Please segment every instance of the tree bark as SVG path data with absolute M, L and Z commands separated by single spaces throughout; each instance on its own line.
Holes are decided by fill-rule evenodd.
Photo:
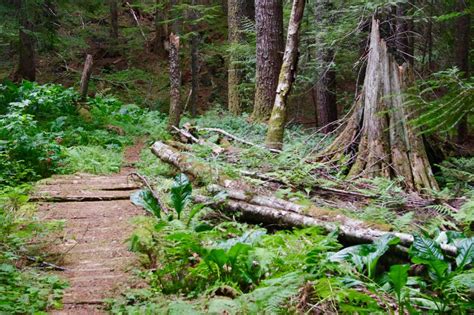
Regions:
M 155 37 L 153 41 L 153 49 L 160 57 L 164 58 L 167 56 L 166 45 L 168 30 L 168 24 L 163 21 L 167 20 L 166 12 L 168 11 L 167 4 L 168 1 L 156 0 L 156 7 L 154 20 L 155 32 Z
M 455 33 L 455 62 L 460 71 L 462 71 L 465 78 L 469 78 L 469 67 L 470 33 L 470 15 L 467 11 L 468 9 L 467 0 L 456 0 L 456 10 L 463 14 L 457 18 Z M 469 131 L 468 128 L 467 112 L 459 123 L 457 129 L 457 143 L 462 144 L 467 140 Z
M 36 42 L 35 37 L 33 33 L 34 29 L 33 24 L 31 20 L 28 15 L 30 11 L 27 7 L 25 0 L 19 0 L 16 2 L 19 14 L 19 64 L 17 73 L 17 77 L 19 80 L 24 79 L 31 81 L 36 81 Z
M 330 146 L 319 155 L 320 159 L 328 161 L 338 161 L 343 160 L 350 163 L 349 178 L 362 177 L 380 177 L 395 178 L 402 175 L 407 189 L 417 191 L 439 189 L 432 172 L 421 136 L 408 122 L 413 117 L 414 113 L 404 106 L 403 90 L 414 81 L 411 70 L 406 66 L 399 67 L 393 57 L 388 54 L 386 43 L 380 36 L 378 20 L 373 19 L 369 53 L 363 90 L 360 97 L 340 134 Z
M 242 0 L 228 0 L 228 40 L 231 45 L 241 44 L 245 39 L 242 30 L 242 22 L 244 18 L 253 19 L 254 17 L 255 8 L 252 1 Z M 228 76 L 228 106 L 229 110 L 232 114 L 239 115 L 243 111 L 239 87 L 242 82 L 243 78 L 242 70 L 238 64 L 239 56 L 232 52 L 229 57 Z
M 408 62 L 412 68 L 414 64 L 414 50 L 413 21 L 411 17 L 410 18 L 410 13 L 414 5 L 412 0 L 405 3 L 398 3 L 396 9 L 396 16 L 395 39 L 395 44 L 397 51 L 397 55 L 399 63 Z
M 180 37 L 171 32 L 169 39 L 170 44 L 169 53 L 169 63 L 170 85 L 170 103 L 169 116 L 168 129 L 173 132 L 173 126 L 179 128 L 179 124 L 182 110 L 181 105 L 180 97 L 181 75 L 179 67 L 179 51 Z
M 81 78 L 80 87 L 80 93 L 81 99 L 82 101 L 86 100 L 88 91 L 89 81 L 91 76 L 93 63 L 93 56 L 89 54 L 87 54 L 82 74 Z
M 223 208 L 249 216 L 260 222 L 290 226 L 319 226 L 331 232 L 338 231 L 340 235 L 360 242 L 367 242 L 372 241 L 385 234 L 389 233 L 399 237 L 403 245 L 410 245 L 413 241 L 413 236 L 409 234 L 385 231 L 367 226 L 365 222 L 328 210 L 319 208 L 313 205 L 299 205 L 269 194 L 255 195 L 255 188 L 247 183 L 230 179 L 220 174 L 218 170 L 205 164 L 194 161 L 189 157 L 161 142 L 156 142 L 151 146 L 152 153 L 165 162 L 171 164 L 194 179 L 206 184 L 211 193 L 225 192 L 227 199 L 222 201 L 216 201 L 210 198 L 202 196 L 193 196 L 195 202 L 203 203 L 219 209 Z M 456 254 L 456 248 L 452 246 L 443 246 L 444 251 L 452 254 Z M 210 182 L 216 182 L 220 185 L 209 185 Z
M 316 57 L 317 63 L 320 69 L 320 74 L 316 86 L 316 105 L 317 119 L 321 132 L 328 133 L 332 131 L 336 127 L 332 123 L 337 120 L 337 109 L 335 89 L 336 81 L 336 73 L 332 65 L 334 57 L 334 51 L 330 48 L 325 47 L 325 44 L 318 36 L 317 41 L 317 48 Z M 318 0 L 316 3 L 316 7 L 315 11 L 316 15 L 316 24 L 320 29 L 324 30 L 323 24 L 328 20 L 331 20 L 330 15 L 331 3 L 327 0 Z
M 292 8 L 289 23 L 286 45 L 276 93 L 275 100 L 268 127 L 265 143 L 268 148 L 277 149 L 281 149 L 283 145 L 284 127 L 285 127 L 287 111 L 287 99 L 292 87 L 294 81 L 297 66 L 298 56 L 299 30 L 303 16 L 305 4 L 305 0 L 293 0 Z
M 193 33 L 191 40 L 191 73 L 192 77 L 191 88 L 191 98 L 190 103 L 191 110 L 191 114 L 194 118 L 197 113 L 198 100 L 199 78 L 199 38 L 197 33 L 199 29 L 195 23 L 197 23 L 198 15 L 196 11 L 192 9 L 191 15 L 191 19 L 195 21 L 191 28 Z M 196 5 L 198 0 L 192 0 L 192 5 Z
M 256 49 L 256 88 L 254 106 L 252 116 L 252 120 L 257 121 L 267 121 L 270 117 L 278 83 L 278 77 L 282 62 L 282 56 L 284 48 L 283 33 L 283 0 L 256 0 L 256 36 L 257 40 Z
M 110 28 L 111 36 L 115 44 L 118 40 L 118 28 L 119 30 L 118 23 L 118 9 L 117 0 L 109 0 L 110 19 L 111 29 Z

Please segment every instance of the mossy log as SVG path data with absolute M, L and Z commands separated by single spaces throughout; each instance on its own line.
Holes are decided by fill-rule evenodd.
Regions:
M 260 222 L 293 226 L 318 226 L 328 231 L 338 231 L 345 238 L 358 242 L 370 242 L 385 234 L 390 233 L 400 238 L 402 245 L 410 245 L 413 241 L 413 235 L 373 228 L 363 221 L 350 218 L 337 212 L 319 208 L 313 205 L 300 205 L 276 197 L 266 192 L 261 192 L 250 184 L 240 180 L 233 180 L 222 174 L 218 170 L 206 164 L 193 160 L 192 156 L 184 154 L 161 142 L 157 141 L 151 147 L 152 153 L 165 162 L 171 164 L 181 171 L 196 179 L 206 183 L 218 183 L 218 185 L 208 185 L 209 191 L 214 193 L 224 191 L 228 197 L 225 201 L 216 201 L 207 197 L 195 197 L 196 201 L 208 204 L 212 207 L 221 207 L 250 216 Z M 456 248 L 449 246 L 443 246 L 444 250 L 450 254 L 456 254 Z
M 334 142 L 318 155 L 318 160 L 349 163 L 350 167 L 348 174 L 348 178 L 367 177 L 380 177 L 392 178 L 403 177 L 407 189 L 412 191 L 437 190 L 438 186 L 432 172 L 421 135 L 409 122 L 413 118 L 414 114 L 412 110 L 404 105 L 403 90 L 413 82 L 412 70 L 406 64 L 399 66 L 393 57 L 388 53 L 386 43 L 380 36 L 378 20 L 373 19 L 370 40 L 370 47 L 364 84 L 360 98 L 356 102 L 346 122 Z

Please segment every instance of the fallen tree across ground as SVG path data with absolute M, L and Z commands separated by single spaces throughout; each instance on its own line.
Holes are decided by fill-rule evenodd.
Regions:
M 233 180 L 222 174 L 219 170 L 208 165 L 194 160 L 192 156 L 184 154 L 161 142 L 157 141 L 151 147 L 152 153 L 165 162 L 171 164 L 184 173 L 188 174 L 194 179 L 208 184 L 208 189 L 211 193 L 224 192 L 227 196 L 226 200 L 215 200 L 211 197 L 201 196 L 195 196 L 195 202 L 205 203 L 214 208 L 224 208 L 231 211 L 241 213 L 263 223 L 269 223 L 290 226 L 318 226 L 330 232 L 338 231 L 341 237 L 357 243 L 371 242 L 388 233 L 399 237 L 401 245 L 408 246 L 413 243 L 414 238 L 411 234 L 395 232 L 373 227 L 362 221 L 348 217 L 335 211 L 319 208 L 313 205 L 300 205 L 273 196 L 270 192 L 257 188 L 242 180 Z M 455 255 L 457 250 L 454 246 L 442 245 L 442 250 L 451 255 Z

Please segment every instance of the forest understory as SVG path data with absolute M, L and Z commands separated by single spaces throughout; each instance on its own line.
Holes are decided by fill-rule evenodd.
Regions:
M 257 1 L 94 1 L 11 0 L 0 4 L 0 119 L 0 314 L 442 314 L 470 314 L 474 308 L 474 156 L 474 82 L 469 70 L 472 65 L 472 4 L 466 1 L 329 1 L 325 0 Z

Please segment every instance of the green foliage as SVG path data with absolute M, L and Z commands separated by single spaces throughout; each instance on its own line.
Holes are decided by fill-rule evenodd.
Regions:
M 67 151 L 65 161 L 66 167 L 62 170 L 68 173 L 83 172 L 94 174 L 109 174 L 118 172 L 122 163 L 122 153 L 119 151 L 111 149 L 105 149 L 101 147 L 93 146 L 75 146 L 77 147 L 68 148 Z
M 455 128 L 461 119 L 473 111 L 474 97 L 474 82 L 473 78 L 463 79 L 459 69 L 455 68 L 434 73 L 430 80 L 424 80 L 419 83 L 419 87 L 413 89 L 409 94 L 410 99 L 407 103 L 408 106 L 415 106 L 420 108 L 421 114 L 413 122 L 414 125 L 421 128 L 422 133 L 447 132 Z
M 26 194 L 30 187 L 22 186 L 15 188 L 6 188 L 0 192 L 0 313 L 13 314 L 38 313 L 52 307 L 57 308 L 61 306 L 62 291 L 65 287 L 65 283 L 56 276 L 45 274 L 25 265 L 24 259 L 28 255 L 33 256 L 44 244 L 38 241 L 46 234 L 54 230 L 56 225 L 47 225 L 39 222 L 34 216 L 34 206 L 27 204 L 28 198 Z M 32 245 L 32 239 L 38 240 Z
M 365 270 L 367 273 L 369 278 L 375 278 L 375 273 L 378 261 L 385 253 L 388 249 L 390 245 L 396 245 L 399 241 L 398 237 L 388 234 L 385 235 L 376 240 L 373 244 L 365 244 L 348 247 L 338 252 L 331 256 L 331 261 L 351 261 L 354 266 L 361 273 Z
M 135 205 L 140 206 L 157 218 L 161 218 L 161 209 L 159 205 L 152 192 L 148 190 L 141 190 L 131 195 L 130 199 Z
M 97 97 L 88 100 L 86 105 L 79 107 L 77 94 L 74 90 L 51 84 L 41 85 L 25 81 L 18 86 L 8 82 L 0 85 L 0 157 L 0 184 L 14 185 L 24 181 L 30 181 L 59 172 L 74 172 L 79 171 L 97 173 L 117 172 L 121 164 L 121 151 L 125 145 L 131 144 L 133 138 L 147 134 L 154 138 L 167 138 L 164 116 L 158 113 L 144 110 L 134 105 L 126 105 L 111 97 Z
M 189 202 L 191 197 L 192 190 L 192 186 L 189 180 L 185 174 L 180 174 L 176 176 L 175 181 L 171 189 L 171 202 L 174 209 L 176 211 L 178 220 L 181 218 L 181 214 L 186 206 Z

